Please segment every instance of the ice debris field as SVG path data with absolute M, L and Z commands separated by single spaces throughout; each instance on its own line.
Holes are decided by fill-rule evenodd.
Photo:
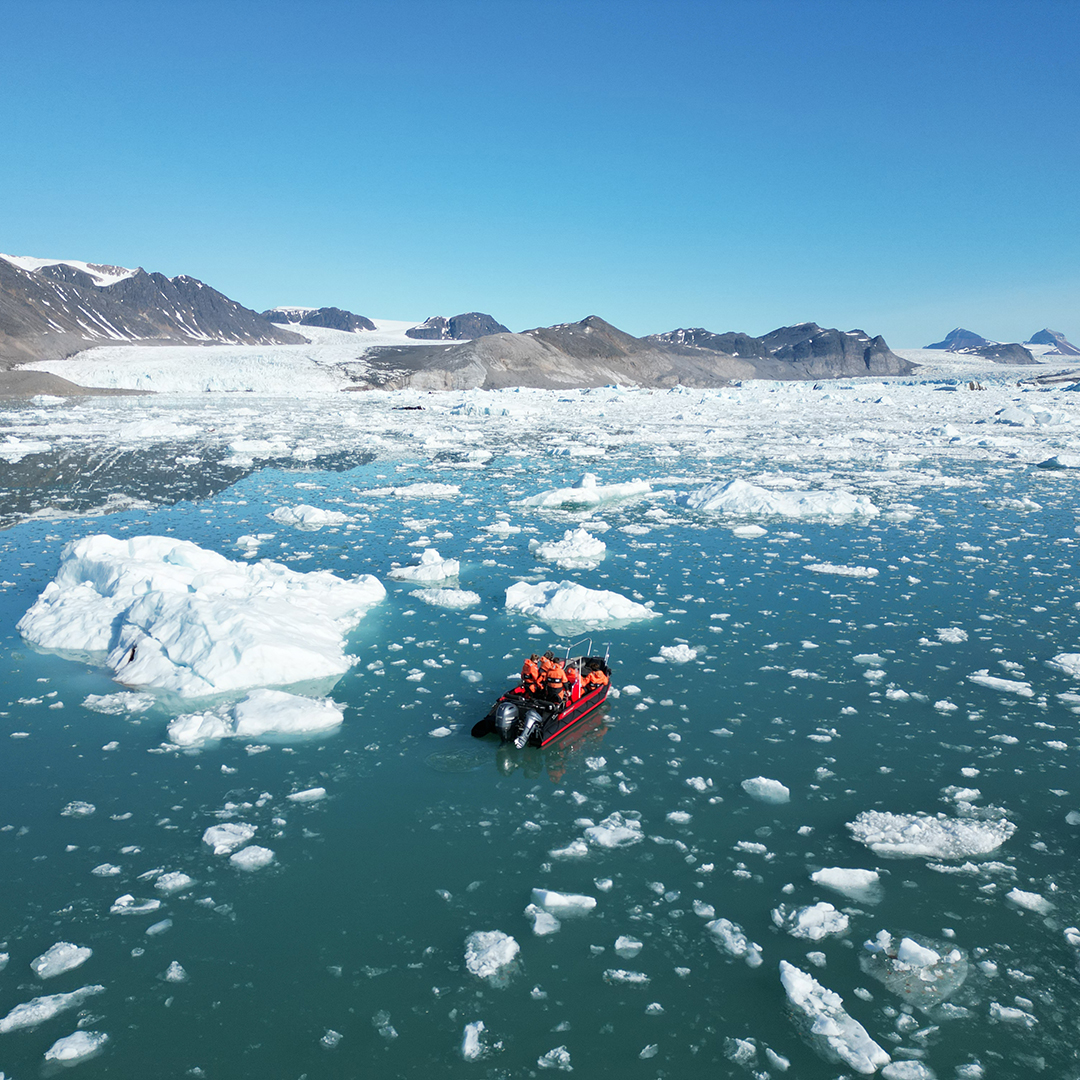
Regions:
M 1080 759 L 1080 598 L 1075 587 L 1080 525 L 1080 396 L 955 361 L 918 380 L 748 385 L 720 390 L 327 394 L 308 400 L 210 394 L 27 402 L 0 410 L 0 609 L 4 638 L 0 713 L 0 1075 L 16 1080 L 76 1067 L 80 1076 L 243 1077 L 723 1077 L 917 1080 L 1080 1076 Z M 581 637 L 611 648 L 613 691 L 604 712 L 543 750 L 506 748 L 468 733 L 531 653 Z

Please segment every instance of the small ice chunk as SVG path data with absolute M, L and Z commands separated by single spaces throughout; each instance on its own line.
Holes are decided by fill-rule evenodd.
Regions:
M 1046 662 L 1048 666 L 1075 679 L 1080 679 L 1080 653 L 1061 653 Z
M 561 541 L 542 542 L 534 539 L 529 541 L 529 549 L 538 560 L 557 562 L 561 568 L 570 568 L 576 565 L 585 564 L 594 565 L 606 554 L 606 544 L 582 527 L 572 530 L 566 530 Z
M 90 985 L 71 992 L 37 997 L 28 1002 L 16 1006 L 4 1017 L 0 1020 L 0 1034 L 35 1027 L 61 1013 L 80 1006 L 88 998 L 104 992 L 105 987 L 101 985 Z
M 137 915 L 151 913 L 161 908 L 161 901 L 157 899 L 136 899 L 132 894 L 125 894 L 114 900 L 109 913 L 123 915 Z
M 935 1074 L 923 1062 L 916 1060 L 894 1061 L 883 1067 L 880 1074 L 884 1080 L 935 1080 Z
M 470 1061 L 477 1060 L 483 1054 L 483 1048 L 480 1038 L 481 1033 L 486 1029 L 482 1019 L 465 1025 L 461 1047 L 461 1053 L 465 1060 Z
M 525 909 L 524 914 L 532 921 L 534 936 L 546 936 L 558 932 L 561 928 L 561 922 L 555 915 L 534 904 L 529 904 Z
M 589 848 L 585 841 L 578 838 L 565 847 L 560 849 L 553 849 L 549 851 L 549 855 L 553 858 L 567 859 L 582 858 L 588 856 Z
M 936 633 L 938 640 L 944 643 L 958 644 L 967 641 L 969 635 L 964 629 L 957 627 L 937 628 Z
M 327 1029 L 323 1036 L 319 1040 L 320 1045 L 326 1049 L 334 1049 L 339 1045 L 343 1037 L 342 1034 L 333 1029 Z
M 625 818 L 618 810 L 597 824 L 586 828 L 585 834 L 591 844 L 605 848 L 616 848 L 630 846 L 643 840 L 643 835 L 639 821 L 633 818 Z
M 614 947 L 616 953 L 623 959 L 632 959 L 640 953 L 643 947 L 643 943 L 635 938 L 623 935 L 616 939 Z
M 119 875 L 122 871 L 120 867 L 110 863 L 102 863 L 90 870 L 92 874 L 103 877 Z
M 255 845 L 251 845 L 241 849 L 230 856 L 230 863 L 242 871 L 251 872 L 264 868 L 272 862 L 275 854 L 271 849 Z
M 212 826 L 206 829 L 202 838 L 203 842 L 212 848 L 215 855 L 229 854 L 250 841 L 255 835 L 257 827 L 246 823 L 234 822 L 228 822 L 223 824 Z
M 852 869 L 836 867 L 822 869 L 811 874 L 811 878 L 815 883 L 847 897 L 860 903 L 876 904 L 880 902 L 884 895 L 880 882 L 880 876 L 877 872 L 863 869 Z
M 80 966 L 92 956 L 92 948 L 79 946 L 66 942 L 57 942 L 30 963 L 31 970 L 42 980 L 49 979 Z
M 718 948 L 734 957 L 744 959 L 748 966 L 755 968 L 762 964 L 761 946 L 750 940 L 741 926 L 724 918 L 720 918 L 707 923 L 705 928 L 713 937 Z
M 1019 907 L 1044 915 L 1048 915 L 1055 909 L 1055 905 L 1037 893 L 1024 891 L 1014 887 L 1006 896 L 1006 899 Z
M 435 548 L 427 548 L 423 553 L 417 565 L 392 569 L 387 576 L 396 580 L 420 582 L 432 582 L 457 577 L 460 571 L 460 564 L 458 560 L 444 559 Z
M 547 1052 L 537 1059 L 537 1066 L 542 1069 L 564 1071 L 568 1072 L 572 1070 L 569 1052 L 564 1044 Z
M 320 801 L 325 798 L 327 793 L 325 787 L 316 787 L 295 792 L 287 796 L 290 801 L 304 803 Z
M 92 815 L 96 812 L 96 807 L 91 803 L 83 801 L 71 801 L 61 811 L 61 816 L 82 818 Z
M 1030 683 L 1025 681 L 1005 679 L 990 675 L 988 669 L 982 669 L 967 676 L 968 680 L 979 685 L 1002 692 L 1014 693 L 1023 697 L 1034 697 L 1034 692 Z
M 842 997 L 819 984 L 811 975 L 784 961 L 780 962 L 781 981 L 792 1008 L 792 1018 L 822 1057 L 827 1061 L 845 1065 L 864 1075 L 870 1075 L 891 1061 L 890 1055 L 869 1036 L 865 1029 L 844 1010 Z
M 697 656 L 697 651 L 684 643 L 680 643 L 673 646 L 661 646 L 659 650 L 659 655 L 667 662 L 673 664 L 684 664 L 693 661 Z
M 645 986 L 651 981 L 645 973 L 618 969 L 609 969 L 604 971 L 604 978 L 608 983 L 638 986 Z
M 634 497 L 651 492 L 650 484 L 639 479 L 621 483 L 607 484 L 598 483 L 596 475 L 586 472 L 570 487 L 545 491 L 522 500 L 520 505 L 548 509 L 594 507 L 600 504 Z
M 848 916 L 837 910 L 831 903 L 820 902 L 814 905 L 793 910 L 788 910 L 786 905 L 781 905 L 772 911 L 773 922 L 795 938 L 817 941 L 829 936 L 843 934 L 848 929 L 849 921 Z
M 554 891 L 534 888 L 532 892 L 532 902 L 545 910 L 558 913 L 563 916 L 584 914 L 594 909 L 597 904 L 596 898 L 584 895 L 559 893 Z
M 351 520 L 347 514 L 336 511 L 330 511 L 304 504 L 292 507 L 279 506 L 267 516 L 280 524 L 292 525 L 304 530 L 316 531 L 326 526 L 342 524 Z
M 473 591 L 454 588 L 426 588 L 413 591 L 411 597 L 433 606 L 453 610 L 460 610 L 477 605 L 481 602 L 481 596 Z
M 188 981 L 188 974 L 179 962 L 174 960 L 170 964 L 166 971 L 162 974 L 161 978 L 165 981 L 171 983 L 182 983 Z
M 69 1065 L 93 1055 L 100 1051 L 110 1037 L 105 1033 L 88 1030 L 78 1030 L 70 1035 L 59 1039 L 46 1051 L 44 1057 L 46 1061 L 53 1061 L 65 1065 Z
M 786 786 L 776 780 L 759 776 L 755 778 L 743 780 L 741 785 L 744 791 L 753 798 L 759 801 L 772 804 L 782 804 L 790 801 L 790 791 Z
M 953 945 L 904 937 L 897 946 L 890 932 L 881 930 L 874 939 L 866 941 L 859 961 L 861 969 L 907 1002 L 930 1015 L 939 1015 L 934 1010 L 957 992 L 967 978 L 968 964 L 965 953 Z
M 196 881 L 184 872 L 175 871 L 162 874 L 155 882 L 155 889 L 167 894 L 179 892 L 192 886 Z
M 520 946 L 513 937 L 497 930 L 475 932 L 469 935 L 465 942 L 465 963 L 469 972 L 498 986 L 506 985 L 509 975 L 509 970 L 520 950 Z
M 858 565 L 847 565 L 826 563 L 809 563 L 804 566 L 806 570 L 817 573 L 846 577 L 866 579 L 876 577 L 879 573 L 878 568 Z

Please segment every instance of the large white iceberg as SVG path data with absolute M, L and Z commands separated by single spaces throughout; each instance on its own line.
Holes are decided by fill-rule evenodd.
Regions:
M 795 519 L 827 517 L 876 517 L 880 512 L 869 498 L 842 490 L 776 491 L 760 487 L 740 479 L 708 485 L 680 500 L 689 509 L 724 513 L 742 516 L 772 516 Z
M 782 960 L 780 964 L 781 980 L 791 1006 L 791 1016 L 806 1038 L 825 1060 L 845 1065 L 864 1075 L 870 1075 L 891 1061 L 890 1055 L 868 1035 L 865 1029 L 844 1010 L 842 997 L 822 986 L 811 975 Z
M 602 503 L 611 502 L 649 493 L 651 489 L 649 483 L 636 479 L 628 482 L 605 485 L 598 483 L 596 476 L 590 473 L 585 473 L 571 487 L 545 491 L 522 500 L 521 505 L 548 509 L 559 508 L 594 507 Z
M 461 568 L 458 560 L 442 558 L 436 549 L 428 548 L 423 553 L 418 564 L 392 569 L 387 576 L 397 580 L 420 582 L 432 582 L 457 577 Z
M 505 606 L 535 619 L 541 619 L 548 623 L 571 623 L 589 627 L 601 627 L 654 617 L 658 614 L 644 605 L 633 601 L 617 593 L 605 590 L 595 590 L 569 581 L 557 582 L 545 581 L 534 584 L 519 582 L 507 588 Z
M 144 536 L 121 540 L 100 534 L 66 544 L 57 575 L 17 625 L 26 640 L 48 649 L 107 654 L 106 662 L 121 684 L 169 690 L 183 696 L 198 696 L 268 685 L 281 685 L 341 675 L 351 666 L 345 651 L 345 636 L 358 623 L 366 609 L 386 596 L 382 584 L 369 574 L 346 580 L 325 571 L 300 573 L 266 559 L 254 564 L 238 563 L 189 542 L 167 537 Z
M 919 857 L 939 859 L 959 859 L 986 854 L 999 847 L 1015 833 L 1016 826 L 1006 819 L 950 818 L 942 814 L 934 817 L 924 814 L 895 814 L 877 811 L 863 811 L 847 826 L 857 840 L 879 855 L 895 857 Z

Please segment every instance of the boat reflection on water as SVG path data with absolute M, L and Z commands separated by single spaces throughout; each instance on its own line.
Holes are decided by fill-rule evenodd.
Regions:
M 520 768 L 528 778 L 539 778 L 546 770 L 549 780 L 554 784 L 560 783 L 567 771 L 586 756 L 596 752 L 608 730 L 607 717 L 601 709 L 571 727 L 542 748 L 527 746 L 520 749 L 511 742 L 504 743 L 497 749 L 495 757 L 496 768 L 503 774 L 508 776 Z

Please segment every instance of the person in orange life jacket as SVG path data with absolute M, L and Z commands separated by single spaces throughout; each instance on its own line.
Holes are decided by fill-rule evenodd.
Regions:
M 563 700 L 567 681 L 567 674 L 561 662 L 553 657 L 551 665 L 545 677 L 544 687 L 550 700 L 558 703 Z
M 534 653 L 524 661 L 521 673 L 521 679 L 523 687 L 530 693 L 535 694 L 540 685 L 539 655 Z
M 583 680 L 584 686 L 582 691 L 587 693 L 601 686 L 609 684 L 610 680 L 601 667 L 596 667 L 589 671 Z
M 568 695 L 571 701 L 575 701 L 579 699 L 582 691 L 582 687 L 579 669 L 579 661 L 574 661 L 566 665 Z

